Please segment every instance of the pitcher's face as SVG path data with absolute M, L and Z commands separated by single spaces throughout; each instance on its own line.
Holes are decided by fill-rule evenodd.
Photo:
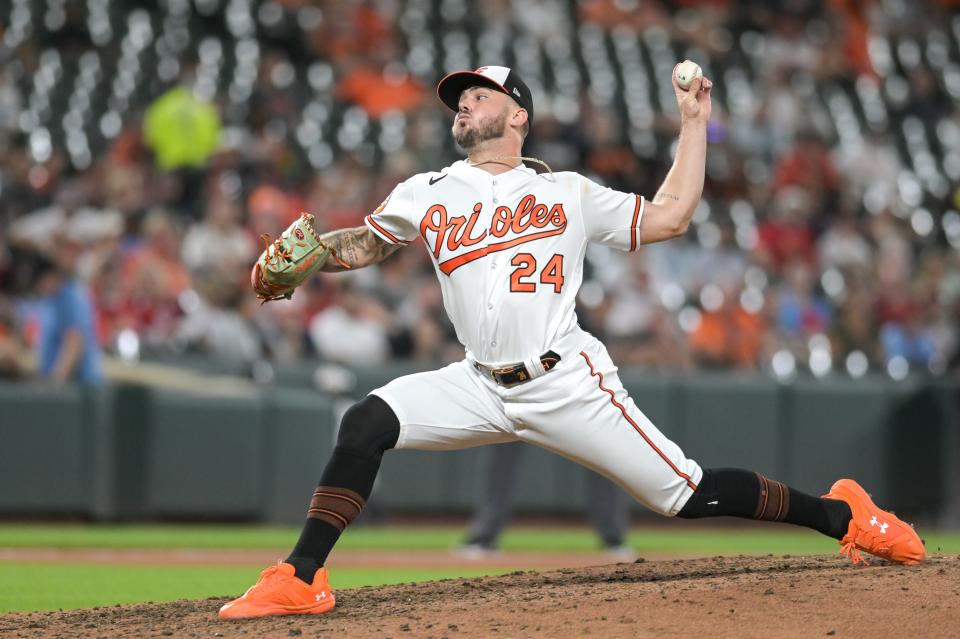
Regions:
M 513 100 L 503 93 L 484 87 L 470 87 L 462 92 L 459 101 L 459 109 L 453 123 L 452 132 L 455 140 L 460 147 L 468 151 L 483 141 L 502 137 L 505 133 L 511 105 L 515 106 Z

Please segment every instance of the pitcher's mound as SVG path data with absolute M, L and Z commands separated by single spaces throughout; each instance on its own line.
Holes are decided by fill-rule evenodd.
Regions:
M 711 637 L 881 637 L 890 636 L 955 637 L 960 626 L 960 556 L 936 555 L 920 566 L 899 566 L 877 561 L 868 566 L 852 566 L 843 556 L 720 557 L 708 559 L 644 562 L 542 572 L 522 572 L 501 576 L 338 591 L 336 610 L 323 616 L 281 617 L 235 622 L 220 622 L 215 613 L 226 598 L 51 613 L 10 614 L 0 617 L 0 635 L 16 637 L 294 637 L 527 637 L 637 637 L 692 636 Z

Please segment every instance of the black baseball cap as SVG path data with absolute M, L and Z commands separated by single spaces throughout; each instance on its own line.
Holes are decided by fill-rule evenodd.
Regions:
M 458 104 L 460 95 L 465 89 L 476 86 L 483 86 L 491 88 L 506 94 L 515 100 L 528 114 L 528 121 L 532 122 L 533 116 L 533 101 L 530 89 L 511 68 L 499 66 L 484 66 L 472 71 L 459 71 L 449 74 L 440 81 L 437 87 L 437 93 L 442 102 L 455 112 L 459 110 Z

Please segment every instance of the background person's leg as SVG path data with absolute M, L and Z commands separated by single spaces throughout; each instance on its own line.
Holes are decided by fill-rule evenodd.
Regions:
M 476 508 L 469 524 L 465 546 L 476 546 L 483 549 L 495 548 L 499 537 L 508 522 L 512 508 L 513 491 L 525 448 L 523 442 L 512 442 L 491 447 L 485 451 L 486 457 L 482 466 L 482 475 L 477 478 L 480 490 Z
M 624 546 L 629 526 L 629 517 L 628 504 L 622 490 L 614 483 L 608 479 L 592 471 L 584 470 L 587 501 L 586 512 L 591 523 L 606 549 L 617 551 L 626 550 Z

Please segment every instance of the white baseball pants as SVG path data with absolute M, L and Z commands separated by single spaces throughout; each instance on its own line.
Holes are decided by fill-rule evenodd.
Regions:
M 654 426 L 628 395 L 602 342 L 578 328 L 562 338 L 553 349 L 563 358 L 551 371 L 511 388 L 502 388 L 475 368 L 469 358 L 441 369 L 401 377 L 374 391 L 395 411 L 401 425 L 396 449 L 449 450 L 521 440 L 562 455 L 615 481 L 642 504 L 660 514 L 673 516 L 683 507 L 702 477 L 702 469 Z

